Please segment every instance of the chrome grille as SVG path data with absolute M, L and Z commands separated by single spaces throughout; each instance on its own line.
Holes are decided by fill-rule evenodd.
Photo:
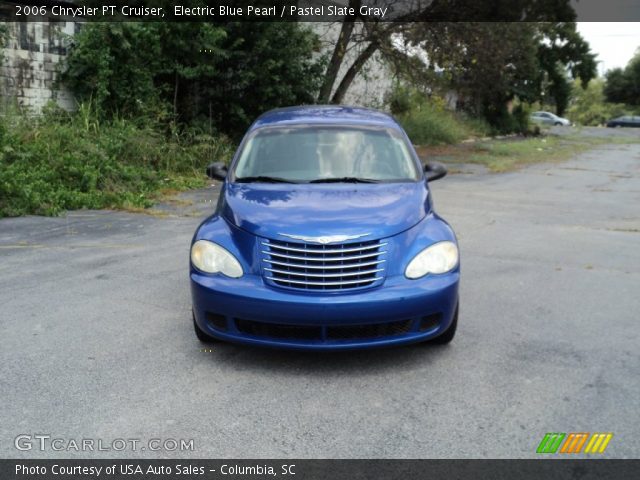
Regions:
M 376 240 L 362 242 L 324 245 L 319 244 L 292 242 L 265 239 L 261 241 L 263 259 L 263 269 L 267 280 L 278 286 L 308 290 L 341 290 L 367 287 L 382 281 L 384 277 L 386 258 L 386 243 Z

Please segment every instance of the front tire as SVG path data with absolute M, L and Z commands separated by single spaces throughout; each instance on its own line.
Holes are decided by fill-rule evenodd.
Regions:
M 205 343 L 214 343 L 215 339 L 209 335 L 199 327 L 196 321 L 194 312 L 192 310 L 193 323 L 194 329 L 196 336 L 200 342 Z
M 439 345 L 444 345 L 450 343 L 453 339 L 455 335 L 457 327 L 459 306 L 459 303 L 457 303 L 452 323 L 450 325 L 442 334 L 435 338 L 429 341 L 429 343 Z

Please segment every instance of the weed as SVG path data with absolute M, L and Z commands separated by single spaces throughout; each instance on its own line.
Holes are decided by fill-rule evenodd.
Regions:
M 76 113 L 70 114 L 50 109 L 41 118 L 8 112 L 0 117 L 0 216 L 16 216 L 26 214 L 54 215 L 68 209 L 91 208 L 149 208 L 165 189 L 180 190 L 204 186 L 206 182 L 204 171 L 207 164 L 214 160 L 229 161 L 233 146 L 226 138 L 203 135 L 174 135 L 169 138 L 157 128 L 118 118 L 108 121 L 100 121 L 89 103 L 80 106 Z

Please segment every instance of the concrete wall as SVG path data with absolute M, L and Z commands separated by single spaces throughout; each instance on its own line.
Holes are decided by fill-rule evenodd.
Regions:
M 61 107 L 70 110 L 76 107 L 72 96 L 67 90 L 56 85 L 57 68 L 66 53 L 66 44 L 65 35 L 73 35 L 78 27 L 76 23 L 70 21 L 60 22 L 50 22 L 45 19 L 41 21 L 25 23 L 4 22 L 9 31 L 9 40 L 6 47 L 2 49 L 2 65 L 0 65 L 0 89 L 1 101 L 6 104 L 15 102 L 20 106 L 37 113 L 52 99 Z

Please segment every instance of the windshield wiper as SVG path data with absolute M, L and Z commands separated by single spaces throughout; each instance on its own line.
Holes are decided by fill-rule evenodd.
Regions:
M 240 183 L 250 183 L 254 182 L 271 183 L 300 183 L 293 180 L 278 177 L 264 176 L 249 176 L 245 177 L 240 177 L 235 179 L 235 182 Z
M 309 183 L 379 183 L 379 180 L 371 179 L 367 178 L 353 177 L 339 177 L 337 178 L 321 178 L 309 181 Z

